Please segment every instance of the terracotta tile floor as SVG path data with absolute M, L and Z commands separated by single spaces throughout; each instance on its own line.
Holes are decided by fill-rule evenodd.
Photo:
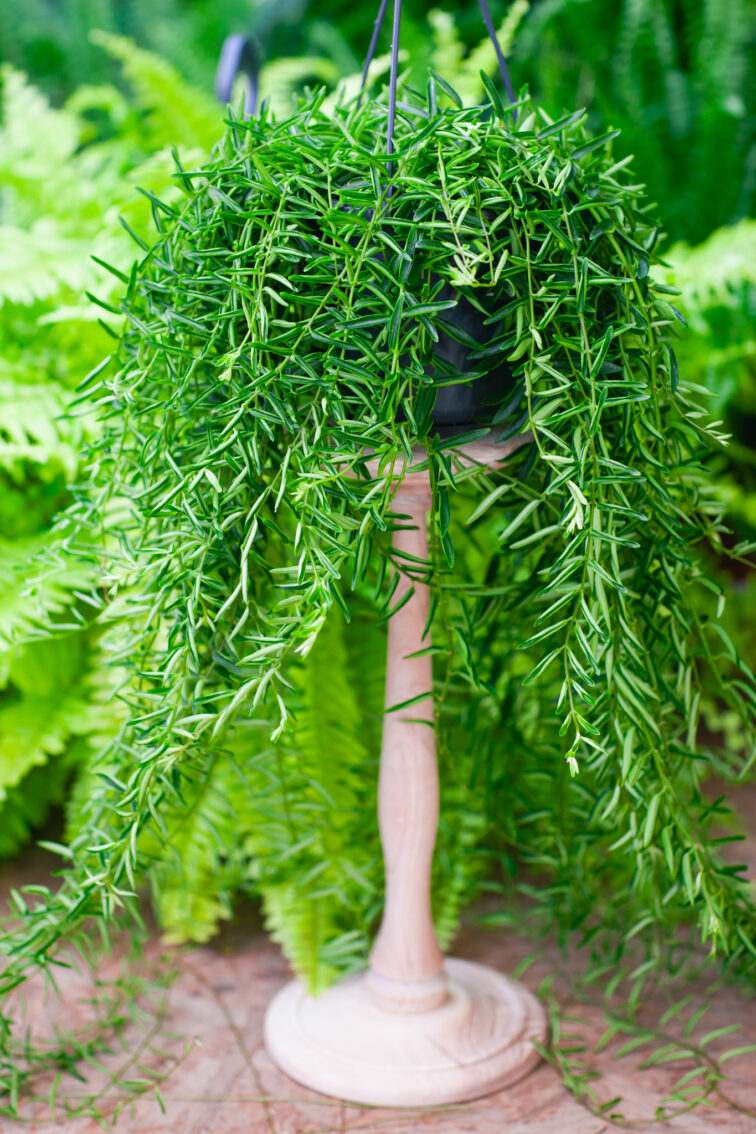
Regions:
M 310 1092 L 289 1081 L 269 1060 L 262 1045 L 262 1017 L 273 992 L 289 977 L 288 967 L 253 915 L 233 927 L 214 948 L 203 947 L 174 954 L 180 974 L 170 987 L 162 1029 L 152 1040 L 157 1051 L 143 1051 L 140 1064 L 167 1075 L 160 1088 L 166 1113 L 153 1095 L 145 1096 L 121 1113 L 115 1130 L 129 1134 L 347 1134 L 468 1134 L 602 1134 L 628 1127 L 593 1115 L 572 1098 L 550 1067 L 542 1063 L 527 1079 L 509 1090 L 471 1104 L 432 1111 L 397 1111 L 354 1107 Z M 621 1112 L 636 1132 L 671 1130 L 681 1134 L 756 1134 L 756 1120 L 735 1107 L 756 1108 L 756 1054 L 730 1059 L 726 1089 L 735 1106 L 721 1102 L 678 1117 L 663 1126 L 652 1121 L 655 1107 L 673 1082 L 692 1065 L 678 1062 L 639 1071 L 637 1053 L 618 1059 L 602 1054 L 595 1061 L 604 1074 L 594 1087 L 602 1100 L 622 1095 Z M 511 935 L 468 927 L 459 936 L 454 953 L 510 972 L 531 949 L 527 942 Z M 756 1000 L 729 989 L 720 991 L 701 1028 L 706 1031 L 738 1020 L 745 1023 L 736 1040 L 724 1038 L 719 1049 L 756 1042 Z M 103 1086 L 102 1110 L 110 1112 L 118 1097 L 111 1080 L 114 1069 L 123 1068 L 135 1046 L 146 1037 L 144 1027 L 129 1027 L 124 1034 L 124 1049 L 103 1058 L 101 1067 L 87 1072 L 87 1091 Z M 27 1020 L 47 1026 L 63 1010 L 67 1024 L 77 1021 L 72 1006 L 76 992 L 87 992 L 84 980 L 68 974 L 64 982 L 66 1004 L 45 1000 L 34 988 L 27 999 Z M 579 1014 L 583 1022 L 574 1026 L 591 1046 L 605 1028 L 601 1013 L 572 1002 L 568 975 L 554 986 L 563 1009 Z M 98 1134 L 102 1127 L 91 1117 L 51 1121 L 46 1107 L 30 1104 L 26 1112 L 36 1128 L 61 1130 L 73 1134 Z M 2 884 L 38 881 L 48 862 L 36 851 L 6 874 Z M 534 989 L 551 969 L 548 956 L 535 961 L 522 979 Z M 73 1078 L 60 1082 L 59 1095 L 72 1099 L 85 1088 Z M 745 846 L 756 878 L 756 838 Z M 22 1130 L 21 1123 L 0 1120 L 2 1132 Z M 756 788 L 749 791 L 748 805 L 756 805 Z M 135 1065 L 122 1073 L 138 1074 Z

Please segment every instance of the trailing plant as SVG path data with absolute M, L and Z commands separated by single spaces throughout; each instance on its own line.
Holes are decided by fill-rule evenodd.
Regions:
M 56 110 L 15 71 L 5 74 L 4 224 L 0 230 L 0 261 L 6 259 L 2 332 L 5 371 L 2 457 L 5 476 L 0 619 L 0 820 L 3 826 L 0 855 L 10 857 L 42 829 L 52 807 L 65 804 L 69 834 L 77 829 L 82 807 L 97 781 L 96 758 L 109 732 L 118 727 L 119 707 L 113 696 L 121 676 L 107 666 L 111 647 L 102 648 L 102 632 L 84 626 L 88 612 L 79 599 L 93 578 L 78 557 L 50 551 L 50 531 L 56 512 L 69 501 L 68 485 L 76 478 L 84 442 L 97 433 L 96 414 L 71 411 L 72 387 L 78 377 L 96 367 L 119 323 L 115 315 L 85 300 L 84 291 L 94 291 L 106 304 L 123 284 L 101 266 L 106 259 L 127 270 L 135 248 L 124 227 L 146 235 L 151 217 L 149 198 L 136 194 L 135 185 L 170 201 L 179 191 L 172 186 L 173 160 L 165 148 L 169 139 L 181 137 L 184 155 L 198 159 L 217 131 L 219 108 L 186 85 L 168 64 L 119 38 L 95 32 L 93 39 L 122 63 L 133 94 L 130 104 L 112 88 L 81 90 L 63 110 Z M 200 779 L 192 799 L 193 822 L 180 821 L 187 838 L 176 837 L 161 851 L 145 841 L 156 913 L 170 940 L 207 940 L 231 911 L 233 894 L 259 892 L 254 851 L 254 810 L 245 819 L 221 800 L 216 772 Z M 438 917 L 450 926 L 462 892 L 451 881 L 453 855 L 437 878 L 437 894 L 447 893 Z M 335 762 L 313 779 L 319 793 L 337 792 L 342 772 Z M 365 902 L 375 908 L 380 858 L 365 845 L 373 868 Z M 343 728 L 344 746 L 357 753 L 363 744 L 364 720 L 355 720 L 353 734 Z M 357 906 L 347 908 L 342 919 L 351 926 L 365 918 Z M 365 956 L 368 936 L 351 936 L 355 956 Z M 358 829 L 375 829 L 369 799 Z M 30 563 L 46 549 L 44 565 L 30 577 Z M 318 682 L 318 659 L 303 680 Z M 310 751 L 298 733 L 299 761 Z M 261 770 L 248 796 L 262 792 Z M 280 75 L 275 64 L 261 88 Z M 38 128 L 32 138 L 25 125 L 33 118 Z M 284 83 L 273 107 L 288 97 Z M 316 981 L 321 961 L 313 960 L 312 979 Z M 308 901 L 294 889 L 292 901 Z M 457 838 L 453 825 L 447 843 Z M 314 959 L 319 947 L 308 945 Z
M 319 670 L 328 649 L 343 659 L 354 623 L 358 645 L 371 610 L 390 618 L 399 569 L 431 584 L 438 740 L 448 808 L 440 826 L 459 842 L 439 859 L 456 864 L 456 898 L 470 893 L 483 851 L 507 875 L 525 866 L 546 879 L 536 888 L 518 873 L 513 887 L 530 896 L 534 920 L 586 941 L 596 962 L 615 972 L 633 960 L 635 1003 L 648 981 L 677 965 L 681 948 L 699 938 L 732 976 L 753 977 L 754 908 L 739 869 L 722 861 L 711 829 L 727 809 L 705 797 L 709 769 L 745 777 L 754 756 L 717 750 L 699 735 L 700 687 L 708 679 L 752 738 L 756 700 L 752 674 L 717 621 L 721 596 L 701 565 L 698 546 L 722 547 L 723 526 L 702 460 L 721 440 L 677 363 L 671 335 L 681 317 L 651 273 L 661 232 L 607 135 L 591 137 L 579 112 L 554 120 L 525 98 L 506 111 L 488 80 L 489 107 L 464 109 L 447 83 L 432 77 L 425 99 L 406 91 L 397 112 L 392 154 L 385 151 L 386 106 L 381 100 L 354 100 L 325 113 L 323 92 L 305 100 L 288 119 L 233 120 L 210 162 L 177 170 L 183 200 L 153 202 L 160 235 L 111 311 L 129 322 L 115 360 L 89 375 L 85 395 L 111 413 L 104 437 L 92 450 L 87 489 L 75 510 L 77 554 L 105 564 L 105 601 L 120 602 L 116 662 L 130 675 L 119 693 L 129 712 L 85 803 L 61 888 L 19 898 L 20 929 L 7 942 L 2 991 L 51 966 L 63 940 L 87 946 L 90 918 L 103 930 L 130 916 L 145 865 L 178 837 L 191 845 L 197 797 L 242 817 L 248 858 L 287 953 L 316 986 L 356 962 L 375 914 L 370 838 L 361 839 L 353 870 L 350 846 L 372 781 L 377 709 L 373 696 Z M 494 371 L 501 377 L 492 406 L 497 437 L 532 430 L 533 440 L 496 474 L 455 464 L 454 449 L 477 432 L 440 438 L 432 420 L 438 390 Z M 390 474 L 369 475 L 367 453 L 385 470 L 418 459 L 417 446 L 433 485 L 429 562 L 397 562 L 389 538 L 396 524 Z M 8 1015 L 2 1036 L 6 1082 L 21 1052 Z M 435 348 L 442 336 L 466 347 L 464 370 Z M 332 803 L 318 783 L 325 774 L 336 784 Z M 474 335 L 459 312 L 480 313 Z M 34 1052 L 25 1049 L 24 1074 L 34 1071 Z M 362 744 L 352 743 L 366 709 Z

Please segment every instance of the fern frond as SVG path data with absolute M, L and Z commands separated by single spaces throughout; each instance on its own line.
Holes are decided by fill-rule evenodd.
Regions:
M 376 756 L 365 748 L 359 674 L 348 670 L 344 624 L 338 615 L 327 621 L 308 659 L 291 679 L 296 689 L 296 722 L 292 734 L 256 758 L 248 772 L 253 791 L 246 844 L 256 859 L 268 928 L 296 969 L 314 992 L 326 987 L 343 968 L 344 957 L 337 966 L 328 949 L 346 932 L 356 930 L 347 964 L 365 963 L 371 925 L 379 905 L 380 857 L 377 846 L 376 789 Z
M 179 72 L 170 64 L 158 56 L 139 48 L 128 38 L 101 31 L 92 31 L 90 40 L 122 64 L 123 72 L 131 87 L 137 105 L 149 115 L 146 127 L 151 146 L 156 149 L 167 146 L 198 147 L 207 151 L 218 139 L 223 129 L 223 113 L 221 107 L 202 91 L 187 84 Z
M 68 485 L 76 479 L 84 439 L 96 429 L 93 416 L 70 413 L 71 390 L 107 352 L 107 336 L 97 321 L 109 315 L 92 304 L 83 310 L 86 289 L 108 301 L 120 282 L 92 259 L 92 254 L 124 272 L 132 263 L 137 249 L 118 222 L 122 214 L 135 232 L 150 234 L 152 205 L 136 188 L 156 191 L 168 202 L 180 194 L 169 153 L 151 155 L 134 168 L 148 141 L 116 88 L 90 89 L 57 109 L 19 72 L 3 67 L 0 134 L 0 541 L 0 854 L 17 850 L 67 789 L 75 768 L 82 783 L 69 810 L 74 816 L 93 780 L 81 771 L 119 723 L 119 704 L 107 698 L 117 679 L 95 649 L 81 595 L 89 590 L 93 574 L 64 548 L 64 533 L 50 530 L 55 513 L 69 501 Z M 162 121 L 167 132 L 188 113 L 201 123 L 203 99 L 172 79 L 150 104 L 152 137 Z M 93 107 L 111 115 L 120 133 L 103 141 L 93 141 L 87 111 Z M 136 59 L 146 91 L 152 76 L 171 78 L 159 62 L 141 52 Z M 213 121 L 211 142 L 220 131 L 220 110 L 212 104 Z M 24 665 L 35 663 L 29 684 L 24 685 Z M 52 643 L 36 641 L 53 632 Z
M 51 218 L 42 218 L 27 232 L 8 225 L 0 225 L 0 303 L 5 302 L 30 305 L 54 296 L 63 286 L 80 292 L 90 286 L 94 275 L 89 260 L 91 242 L 70 237 L 63 233 Z
M 28 644 L 0 656 L 0 689 L 4 692 L 0 706 L 0 859 L 16 853 L 42 825 L 51 808 L 61 803 L 70 788 L 72 777 L 80 776 L 84 790 L 90 786 L 80 771 L 93 765 L 94 757 L 114 734 L 123 716 L 119 706 L 109 698 L 112 683 L 104 667 L 98 635 L 79 632 Z
M 83 419 L 65 415 L 70 402 L 70 396 L 56 383 L 27 384 L 7 379 L 0 374 L 0 466 L 14 473 L 24 461 L 42 466 L 55 465 L 71 480 L 79 464 L 79 453 L 84 434 Z
M 39 182 L 54 169 L 65 176 L 66 166 L 79 146 L 81 134 L 80 122 L 76 115 L 51 107 L 48 99 L 19 71 L 6 64 L 0 67 L 0 80 L 2 84 L 2 127 L 0 131 L 0 169 L 4 186 L 22 181 Z
M 153 833 L 145 839 L 143 848 L 148 862 L 152 856 L 150 880 L 154 904 L 167 942 L 175 945 L 186 941 L 205 942 L 216 933 L 220 920 L 231 917 L 233 893 L 240 889 L 245 879 L 246 863 L 241 861 L 238 851 L 239 836 L 229 767 L 225 761 L 212 757 L 203 768 L 194 771 L 182 782 L 180 803 L 165 816 L 165 840 L 156 840 Z
M 433 867 L 432 906 L 435 930 L 442 949 L 447 950 L 458 930 L 461 912 L 475 897 L 485 866 L 480 846 L 489 821 L 485 808 L 485 800 L 481 792 L 473 790 L 470 785 L 457 786 L 442 783 L 440 819 Z
M 665 258 L 672 265 L 668 271 L 657 270 L 656 274 L 664 277 L 665 282 L 674 284 L 682 292 L 684 304 L 691 299 L 696 306 L 719 302 L 729 305 L 738 303 L 740 299 L 738 288 L 745 283 L 756 284 L 756 220 L 749 219 L 716 230 L 702 243 L 693 247 L 684 243 L 678 243 L 671 248 Z
M 41 630 L 49 630 L 74 603 L 76 592 L 85 591 L 92 581 L 92 570 L 81 562 L 72 560 L 56 565 L 48 565 L 41 560 L 41 555 L 49 541 L 44 535 L 10 543 L 0 540 L 0 652 L 13 646 L 25 638 L 38 636 Z
M 444 76 L 458 93 L 464 105 L 471 106 L 480 103 L 484 96 L 484 85 L 481 79 L 481 71 L 492 76 L 496 70 L 497 62 L 494 46 L 487 35 L 468 53 L 451 14 L 441 9 L 434 9 L 427 13 L 433 39 L 431 62 L 433 69 Z M 518 28 L 529 12 L 531 0 L 514 0 L 497 32 L 497 39 L 504 55 L 508 55 Z
M 0 807 L 0 861 L 13 857 L 30 842 L 35 832 L 41 828 L 51 809 L 62 802 L 70 779 L 72 766 L 75 762 L 75 753 L 69 749 L 73 759 L 68 759 L 64 756 L 49 760 L 27 772 L 17 787 L 6 789 Z
M 31 644 L 20 650 L 12 657 L 6 671 L 7 686 L 0 710 L 0 803 L 4 800 L 9 789 L 16 787 L 32 769 L 47 763 L 50 757 L 62 754 L 71 739 L 94 733 L 103 726 L 102 707 L 91 701 L 84 677 L 87 663 L 86 645 L 82 635 L 66 635 Z

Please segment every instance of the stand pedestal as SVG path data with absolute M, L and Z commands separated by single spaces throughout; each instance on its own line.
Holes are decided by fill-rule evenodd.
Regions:
M 294 1079 L 322 1093 L 365 1104 L 407 1106 L 445 1104 L 473 1099 L 516 1082 L 539 1061 L 532 1039 L 544 1040 L 546 1029 L 544 1011 L 530 991 L 491 969 L 459 959 L 443 959 L 433 928 L 430 901 L 431 865 L 438 821 L 439 795 L 433 716 L 431 656 L 412 656 L 431 643 L 424 633 L 429 611 L 429 588 L 402 575 L 394 599 L 395 605 L 412 586 L 413 595 L 388 621 L 386 708 L 418 698 L 406 708 L 387 713 L 384 722 L 379 783 L 379 820 L 386 872 L 386 900 L 383 920 L 366 972 L 344 980 L 314 1000 L 297 981 L 286 986 L 272 1001 L 265 1018 L 265 1045 L 274 1062 Z M 431 500 L 428 472 L 410 468 L 398 480 L 393 510 L 410 518 L 394 535 L 394 549 L 415 560 L 428 560 L 427 515 Z M 477 441 L 454 452 L 459 465 L 494 467 L 528 438 L 516 437 L 503 446 Z

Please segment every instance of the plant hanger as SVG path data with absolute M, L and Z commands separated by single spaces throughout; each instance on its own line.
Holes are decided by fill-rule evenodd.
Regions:
M 402 10 L 402 0 L 394 0 L 392 30 L 390 67 L 387 142 L 387 155 L 392 156 L 396 113 L 401 20 Z M 500 46 L 491 14 L 486 0 L 478 0 L 485 27 L 495 50 L 500 75 L 510 104 L 514 105 L 516 99 L 509 71 Z M 361 83 L 361 91 L 365 88 L 371 63 L 374 57 L 389 1 L 381 0 L 372 33 L 362 72 Z M 513 119 L 517 120 L 516 110 L 513 110 Z
M 260 48 L 255 38 L 237 33 L 228 36 L 223 43 L 215 77 L 215 89 L 218 100 L 225 104 L 230 103 L 235 79 L 242 74 L 245 83 L 244 114 L 248 118 L 256 114 L 259 97 Z M 391 45 L 387 142 L 387 155 L 392 155 L 396 115 L 402 0 L 394 0 Z M 500 76 L 510 104 L 514 105 L 516 99 L 508 67 L 500 46 L 487 0 L 478 0 L 484 24 L 495 51 Z M 388 0 L 381 0 L 361 74 L 361 92 L 366 87 L 370 66 L 374 58 L 388 5 Z M 513 108 L 513 120 L 517 122 L 517 112 Z
M 260 48 L 256 40 L 250 37 L 237 33 L 228 36 L 223 43 L 215 77 L 215 89 L 218 100 L 225 105 L 231 100 L 234 83 L 238 75 L 242 75 L 244 80 L 244 114 L 248 119 L 256 113 L 259 94 Z

